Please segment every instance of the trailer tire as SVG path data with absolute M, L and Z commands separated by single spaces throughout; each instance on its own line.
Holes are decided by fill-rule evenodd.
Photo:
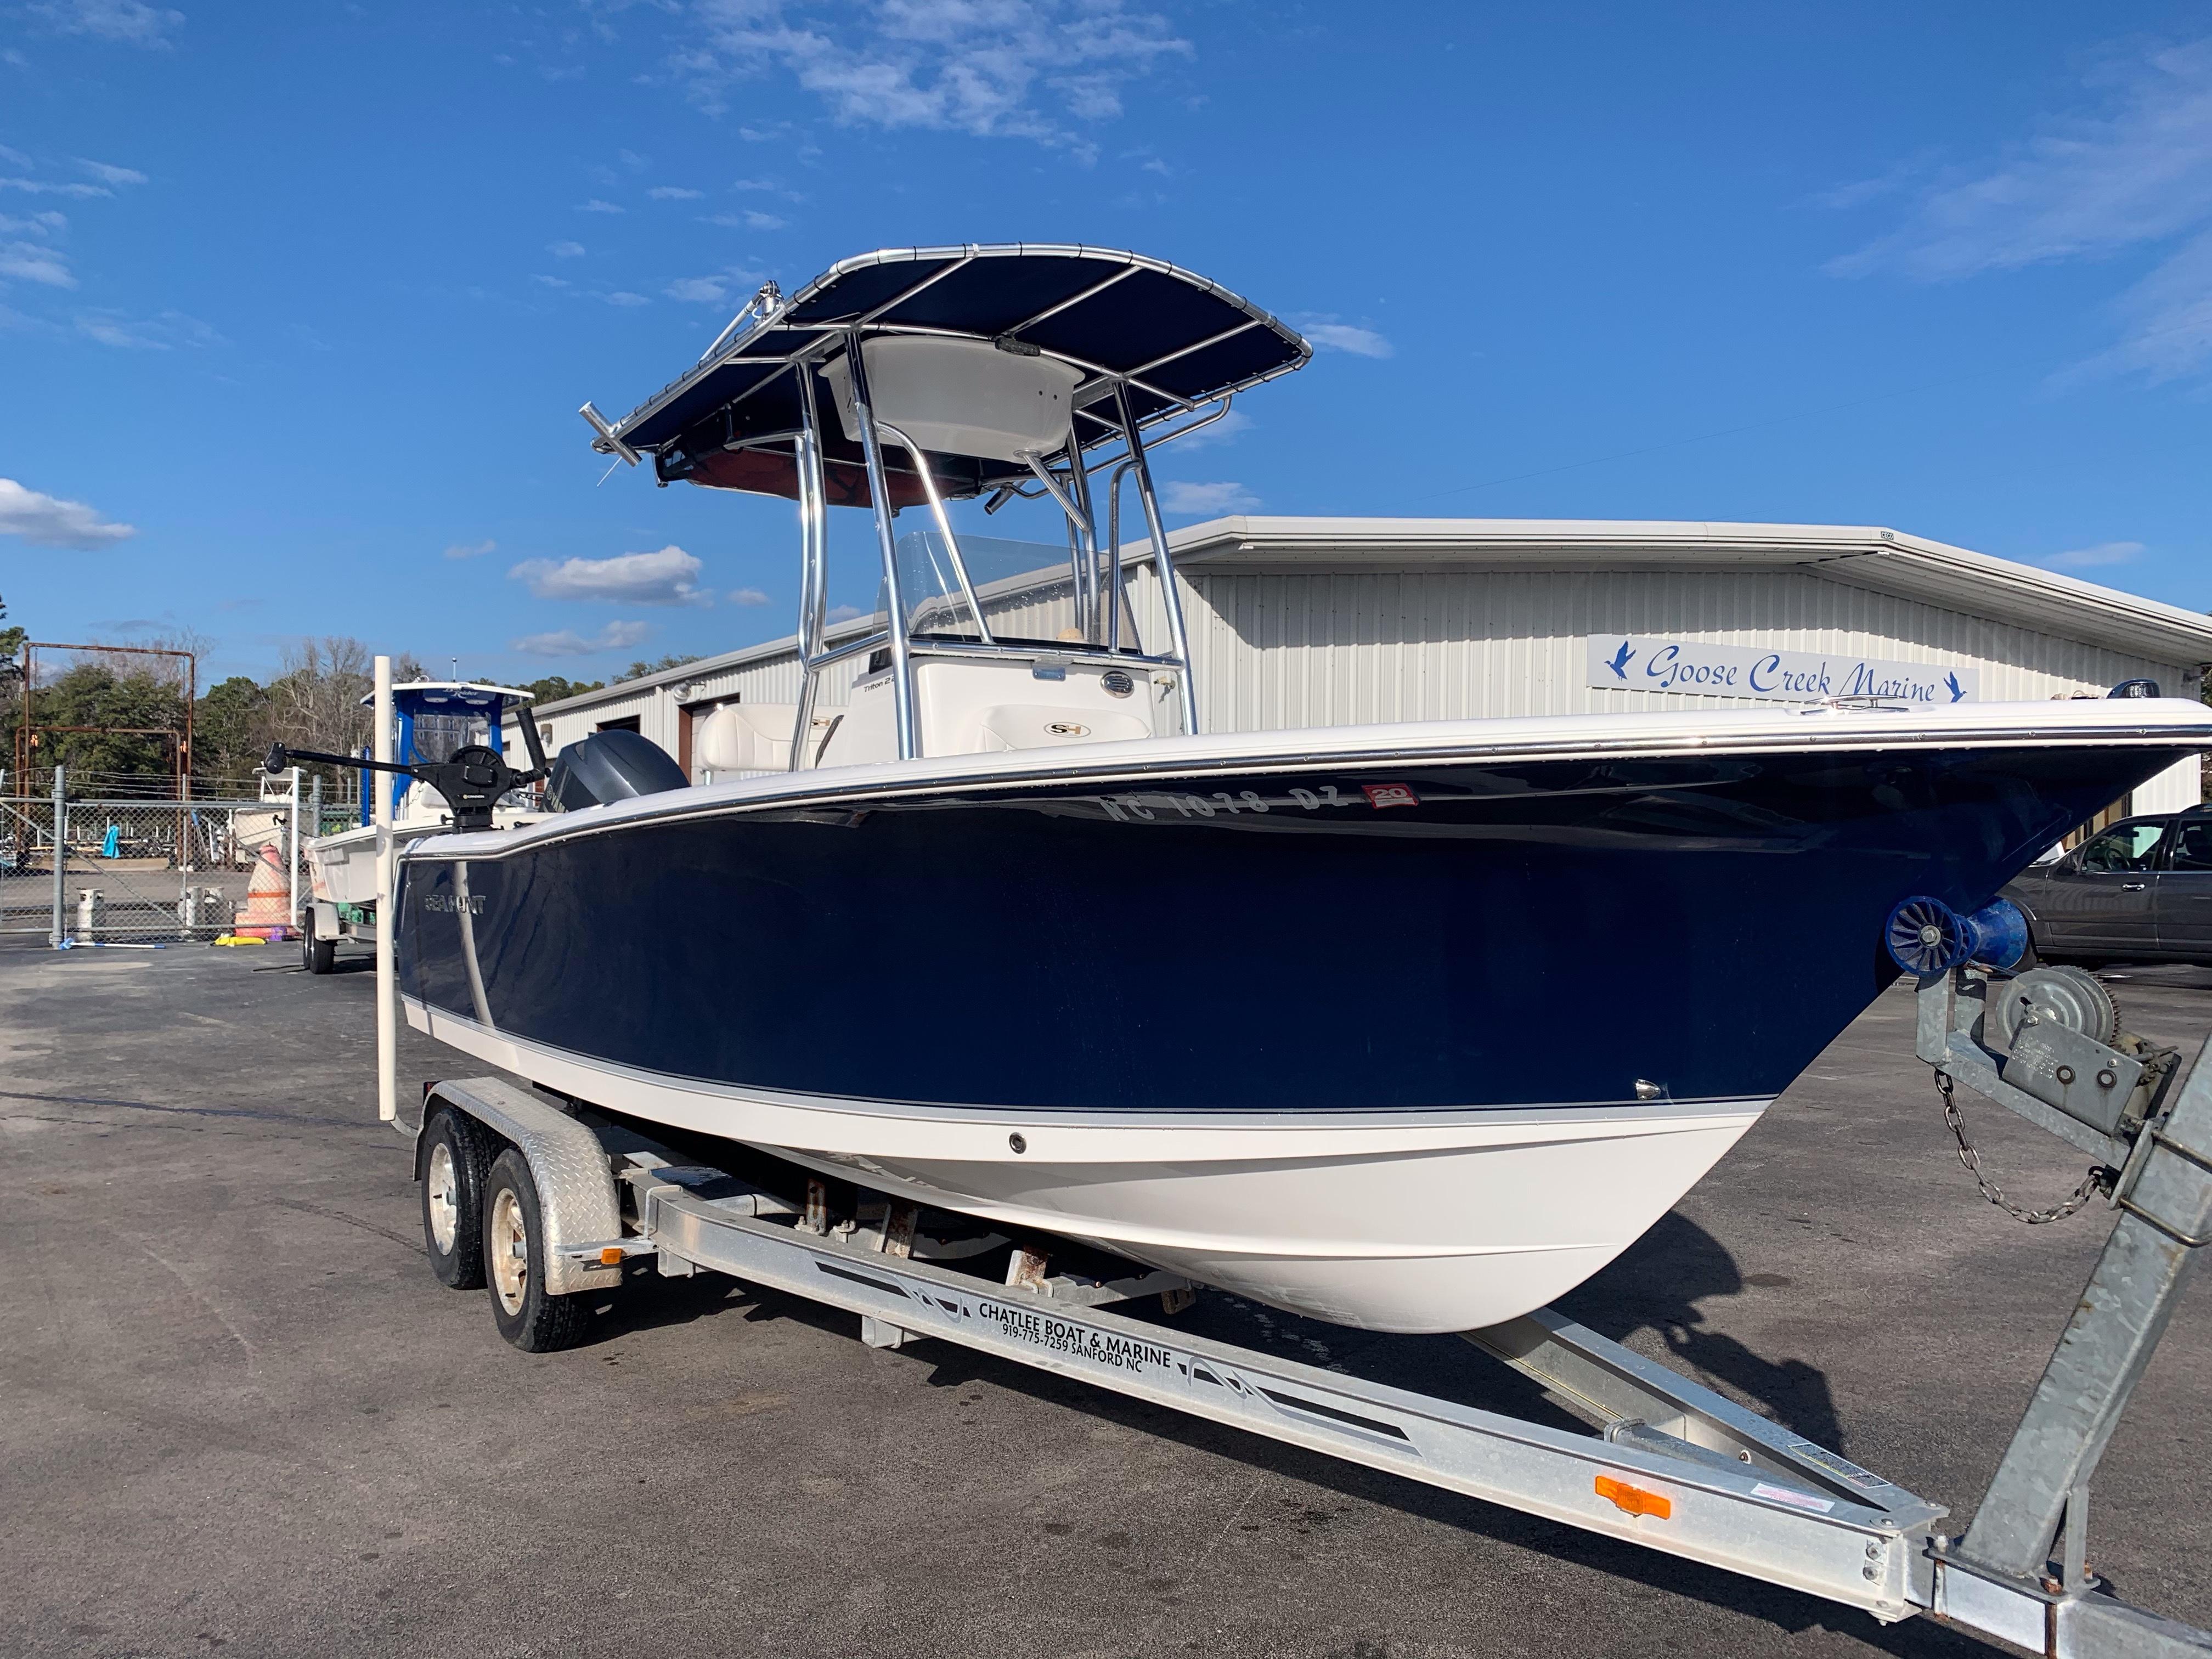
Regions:
M 586 1310 L 582 1296 L 550 1296 L 545 1290 L 544 1243 L 541 1206 L 527 1162 L 520 1152 L 510 1146 L 494 1160 L 484 1188 L 483 1253 L 494 1321 L 503 1338 L 518 1349 L 538 1354 L 573 1346 L 584 1333 Z
M 425 1246 L 434 1277 L 449 1288 L 474 1291 L 485 1284 L 483 1249 L 483 1193 L 492 1155 L 486 1132 L 467 1115 L 447 1108 L 436 1110 L 424 1127 L 420 1144 L 418 1170 Z
M 318 938 L 314 932 L 312 912 L 301 930 L 302 966 L 310 975 L 328 975 L 334 971 L 336 939 Z

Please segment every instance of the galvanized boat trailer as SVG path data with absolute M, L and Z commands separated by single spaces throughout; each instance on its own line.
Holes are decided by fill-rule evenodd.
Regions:
M 2063 969 L 2006 981 L 1964 966 L 1921 981 L 1917 1052 L 1944 1079 L 1967 1085 L 2096 1157 L 2105 1199 L 2122 1213 L 1972 1524 L 1959 1537 L 1938 1529 L 1948 1511 L 1549 1310 L 1464 1335 L 1474 1346 L 1531 1378 L 1596 1432 L 1580 1434 L 1307 1366 L 1125 1316 L 1111 1305 L 1156 1294 L 1169 1314 L 1189 1304 L 1193 1286 L 1134 1266 L 1120 1279 L 1055 1272 L 1048 1242 L 1015 1242 L 1004 1284 L 936 1255 L 911 1205 L 862 1192 L 850 1214 L 832 1214 L 829 1184 L 793 1168 L 793 1196 L 780 1196 L 687 1160 L 574 1103 L 564 1108 L 492 1078 L 433 1085 L 412 1123 L 434 1264 L 478 1226 L 501 1332 L 526 1350 L 562 1346 L 581 1332 L 583 1309 L 644 1257 L 670 1277 L 709 1269 L 857 1313 L 865 1342 L 888 1349 L 934 1336 L 1328 1455 L 1860 1608 L 1884 1623 L 1922 1614 L 2050 1656 L 2212 1655 L 2212 1638 L 2108 1596 L 2083 1565 L 2089 1480 L 2212 1224 L 2212 1041 L 2179 1092 L 2174 1057 L 2069 1014 Z M 2002 988 L 2006 1052 L 1990 1047 L 1992 984 Z

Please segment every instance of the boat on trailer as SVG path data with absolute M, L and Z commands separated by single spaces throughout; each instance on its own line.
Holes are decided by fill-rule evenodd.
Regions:
M 312 894 L 299 919 L 304 965 L 312 974 L 332 971 L 337 944 L 343 939 L 373 940 L 376 924 L 378 831 L 374 820 L 374 789 L 388 790 L 393 836 L 403 841 L 452 829 L 456 820 L 452 805 L 434 785 L 404 772 L 375 783 L 373 756 L 330 757 L 334 763 L 360 765 L 360 823 L 327 835 L 319 832 L 303 842 Z M 392 686 L 390 738 L 394 762 L 402 768 L 443 763 L 465 747 L 481 745 L 501 753 L 504 720 L 511 712 L 526 710 L 533 695 L 526 690 L 469 682 L 417 680 Z M 511 805 L 495 821 L 508 824 L 520 821 L 522 807 Z M 374 707 L 374 693 L 362 698 L 362 707 Z
M 2212 739 L 2212 708 L 2154 696 L 2037 704 L 1820 703 L 1780 709 L 1447 721 L 1227 735 L 1200 732 L 1188 636 L 1148 454 L 1310 356 L 1297 333 L 1215 283 L 1128 252 L 1026 246 L 891 250 L 844 261 L 787 299 L 769 285 L 696 365 L 619 422 L 585 405 L 599 450 L 674 481 L 794 499 L 801 528 L 800 684 L 785 772 L 611 799 L 512 828 L 416 839 L 398 865 L 398 972 L 410 1024 L 553 1091 L 646 1121 L 744 1143 L 900 1200 L 1066 1237 L 1299 1313 L 1382 1331 L 1463 1331 L 1528 1315 L 1595 1273 L 1663 1215 L 1894 975 L 1885 932 L 1973 915 L 2055 838 Z M 1056 507 L 1066 526 L 1070 627 L 1010 638 L 980 598 L 947 503 L 1019 497 Z M 884 597 L 880 627 L 827 642 L 830 507 L 871 514 Z M 1116 532 L 1122 487 L 1134 486 L 1145 545 L 1125 550 Z M 843 711 L 817 705 L 823 673 L 856 674 Z M 901 538 L 901 512 L 926 514 L 932 536 Z

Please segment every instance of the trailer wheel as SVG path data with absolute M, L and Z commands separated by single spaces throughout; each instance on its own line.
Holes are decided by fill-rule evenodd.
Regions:
M 544 1290 L 544 1235 L 539 1200 L 526 1158 L 511 1147 L 495 1159 L 484 1189 L 483 1257 L 494 1318 L 501 1335 L 514 1346 L 528 1352 L 550 1352 L 573 1346 L 582 1334 L 586 1313 L 580 1296 L 550 1296 Z
M 302 966 L 311 975 L 328 975 L 334 970 L 336 939 L 319 939 L 315 936 L 311 912 L 309 920 L 301 928 Z
M 423 1131 L 419 1175 L 425 1244 L 435 1278 L 448 1287 L 470 1291 L 484 1285 L 483 1198 L 490 1154 L 483 1132 L 467 1116 L 449 1109 L 437 1111 Z

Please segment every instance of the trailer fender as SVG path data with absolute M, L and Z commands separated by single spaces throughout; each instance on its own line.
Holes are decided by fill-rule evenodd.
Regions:
M 553 1296 L 616 1287 L 621 1281 L 623 1267 L 577 1259 L 570 1253 L 579 1247 L 618 1243 L 623 1232 L 618 1195 L 607 1157 L 593 1131 L 557 1109 L 494 1077 L 440 1082 L 431 1087 L 424 1103 L 424 1117 L 441 1105 L 463 1113 L 515 1148 L 527 1162 L 542 1210 L 546 1291 Z

